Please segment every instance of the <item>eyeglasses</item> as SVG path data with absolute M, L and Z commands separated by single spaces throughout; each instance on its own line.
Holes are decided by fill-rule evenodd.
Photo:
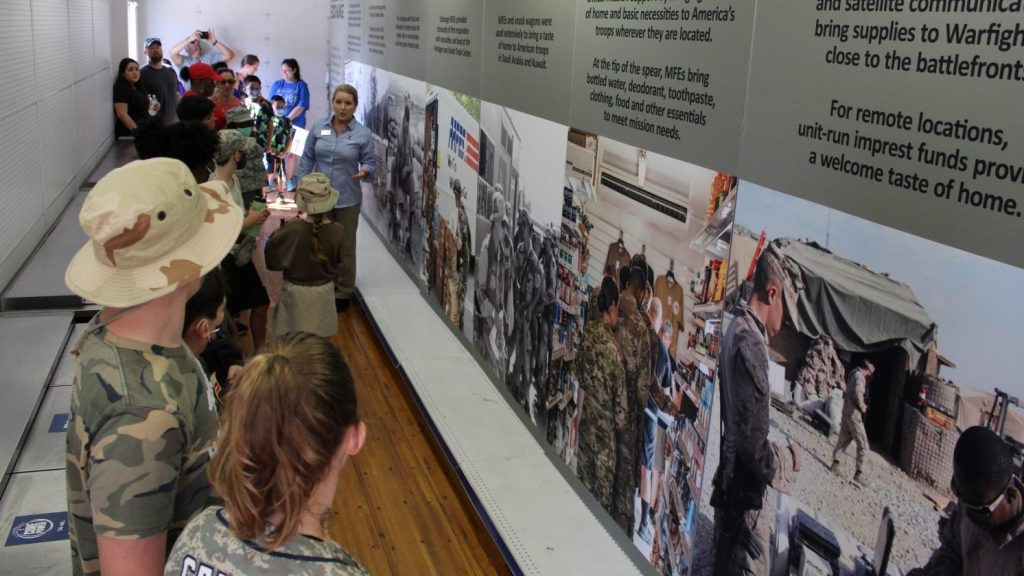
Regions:
M 233 80 L 221 80 L 217 81 L 218 84 L 223 85 L 231 85 L 235 83 L 235 80 L 231 79 Z
M 951 487 L 953 492 L 959 499 L 959 504 L 964 510 L 964 512 L 977 518 L 989 518 L 1002 503 L 1005 500 L 1010 488 L 1018 480 L 1016 475 L 1012 475 L 1007 484 L 997 497 L 988 504 L 972 504 L 965 501 L 960 495 L 956 485 L 955 480 L 951 480 Z

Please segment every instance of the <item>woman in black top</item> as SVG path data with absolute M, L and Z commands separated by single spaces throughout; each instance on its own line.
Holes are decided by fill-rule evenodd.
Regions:
M 119 138 L 132 135 L 137 128 L 139 123 L 150 117 L 150 103 L 148 94 L 142 82 L 138 63 L 130 58 L 123 58 L 119 64 L 118 73 L 113 86 L 113 103 L 115 115 L 115 137 Z M 154 105 L 158 109 L 159 104 L 154 101 Z

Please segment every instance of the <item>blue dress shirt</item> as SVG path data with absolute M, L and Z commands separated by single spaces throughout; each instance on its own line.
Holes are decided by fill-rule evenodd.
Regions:
M 332 126 L 333 116 L 314 122 L 305 144 L 304 151 L 295 175 L 296 180 L 312 172 L 321 172 L 327 175 L 333 187 L 339 191 L 339 199 L 335 208 L 343 208 L 360 204 L 362 200 L 361 181 L 352 178 L 362 167 L 368 171 L 367 178 L 374 173 L 376 166 L 372 134 L 370 130 L 353 118 L 341 132 L 336 132 Z

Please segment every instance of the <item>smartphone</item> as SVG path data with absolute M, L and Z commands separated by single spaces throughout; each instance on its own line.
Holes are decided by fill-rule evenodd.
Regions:
M 201 39 L 209 39 L 210 35 L 209 31 L 201 31 L 199 35 Z

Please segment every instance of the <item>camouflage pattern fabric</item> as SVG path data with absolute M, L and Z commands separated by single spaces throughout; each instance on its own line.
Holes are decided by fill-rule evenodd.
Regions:
M 866 379 L 862 370 L 858 368 L 851 372 L 847 379 L 846 393 L 844 402 L 842 422 L 840 429 L 838 441 L 833 456 L 833 461 L 837 460 L 839 455 L 844 452 L 851 442 L 856 443 L 856 459 L 857 471 L 862 471 L 868 447 L 868 441 L 863 421 L 863 417 L 867 410 L 867 405 L 865 401 L 866 385 Z
M 254 138 L 250 137 L 246 137 L 243 149 L 246 159 L 246 164 L 244 168 L 236 171 L 236 175 L 239 179 L 241 191 L 247 194 L 257 191 L 268 185 L 268 183 L 263 161 L 264 155 L 264 148 L 260 146 Z M 248 206 L 243 207 L 247 210 Z
M 827 398 L 833 388 L 844 388 L 842 377 L 844 370 L 833 345 L 831 338 L 826 335 L 818 336 L 805 356 L 804 363 L 797 376 L 796 385 L 801 386 L 807 399 Z
M 622 516 L 613 506 L 616 496 L 614 492 L 618 455 L 623 447 L 618 439 L 626 429 L 630 406 L 625 384 L 625 374 L 623 362 L 610 327 L 602 318 L 587 324 L 582 336 L 580 348 L 576 358 L 577 379 L 584 393 L 578 433 L 577 456 L 577 474 L 581 482 L 590 491 L 605 510 L 609 511 L 625 531 L 631 526 L 631 516 Z
M 165 576 L 179 576 L 185 574 L 202 574 L 232 576 L 259 574 L 287 574 L 293 576 L 365 576 L 369 575 L 347 552 L 334 542 L 320 540 L 297 534 L 281 547 L 271 552 L 257 543 L 240 539 L 231 533 L 226 511 L 220 506 L 206 509 L 188 524 L 170 554 L 165 567 Z
M 168 531 L 168 548 L 189 519 L 213 501 L 206 470 L 213 451 L 218 419 L 212 390 L 195 357 L 186 347 L 168 348 L 126 340 L 110 333 L 94 319 L 79 343 L 68 428 L 66 476 L 73 572 L 77 575 L 99 574 L 97 535 L 134 540 Z
M 459 316 L 461 320 L 461 311 L 464 305 L 469 272 L 471 253 L 471 242 L 470 229 L 468 220 L 463 203 L 459 202 L 457 206 L 458 224 L 458 243 L 456 265 L 458 277 L 458 281 L 456 303 L 460 311 Z M 457 324 L 460 328 L 462 324 Z
M 616 513 L 628 515 L 629 523 L 628 535 L 632 536 L 632 521 L 634 509 L 634 494 L 639 482 L 642 415 L 645 408 L 649 389 L 654 384 L 653 365 L 653 353 L 648 333 L 651 329 L 648 319 L 640 311 L 636 300 L 630 292 L 624 291 L 620 296 L 618 304 L 619 318 L 615 333 L 616 340 L 622 353 L 626 377 L 626 385 L 630 407 L 627 425 L 622 434 L 622 441 L 625 447 L 617 474 L 617 490 Z

